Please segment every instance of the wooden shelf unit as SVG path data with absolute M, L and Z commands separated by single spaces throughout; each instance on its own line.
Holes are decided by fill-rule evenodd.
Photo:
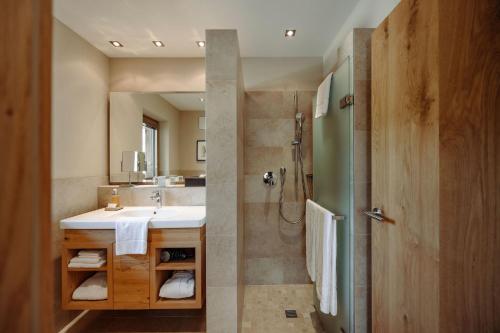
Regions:
M 150 295 L 150 308 L 155 309 L 200 309 L 203 307 L 205 298 L 205 227 L 193 229 L 156 229 L 152 230 L 150 248 L 151 252 Z M 159 297 L 159 291 L 164 282 L 171 276 L 173 272 L 180 270 L 193 270 L 195 275 L 195 296 L 183 299 L 167 299 Z M 194 249 L 194 258 L 163 263 L 160 261 L 160 254 L 163 249 L 175 249 L 173 248 Z
M 63 309 L 68 310 L 93 309 L 113 309 L 113 271 L 112 267 L 113 249 L 113 243 L 109 240 L 103 240 L 101 235 L 93 240 L 88 238 L 88 233 L 86 232 L 80 234 L 75 232 L 75 230 L 66 230 L 64 240 L 62 245 L 61 264 L 61 269 L 62 275 L 61 279 L 62 283 L 61 301 Z M 85 280 L 94 274 L 101 271 L 106 271 L 107 279 L 108 296 L 106 300 L 92 301 L 78 301 L 72 299 L 72 295 L 75 289 L 79 287 Z M 97 268 L 68 268 L 69 260 L 77 255 L 78 251 L 83 249 L 102 249 L 106 251 L 106 262 L 105 266 Z
M 132 255 L 116 256 L 114 252 L 115 235 L 113 230 L 65 230 L 62 248 L 61 264 L 62 280 L 62 308 L 66 310 L 105 309 L 202 309 L 205 299 L 205 226 L 198 228 L 172 229 L 150 229 L 148 243 L 148 253 L 144 255 Z M 159 297 L 159 291 L 164 282 L 177 270 L 193 270 L 195 274 L 195 296 L 184 299 L 165 299 Z M 76 301 L 72 300 L 73 291 L 86 279 L 95 273 L 105 271 L 107 275 L 108 299 L 101 301 Z M 105 249 L 107 261 L 104 267 L 94 268 L 68 268 L 69 261 L 82 249 Z M 160 250 L 167 249 L 184 248 L 194 250 L 194 258 L 160 263 Z

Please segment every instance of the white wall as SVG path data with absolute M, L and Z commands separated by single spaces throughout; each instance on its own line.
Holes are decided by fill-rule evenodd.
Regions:
M 110 91 L 135 92 L 172 92 L 205 91 L 205 63 L 204 58 L 111 58 L 110 65 Z
M 55 276 L 54 296 L 55 328 L 56 332 L 73 319 L 79 312 L 61 310 L 60 297 L 60 254 L 61 232 L 58 224 L 61 219 L 97 209 L 97 187 L 108 182 L 107 153 L 107 105 L 109 80 L 109 63 L 108 58 L 60 22 L 53 19 L 52 84 L 52 209 L 52 253 Z
M 323 57 L 323 76 L 330 72 L 337 61 L 337 51 L 349 33 L 355 28 L 376 28 L 400 1 L 401 0 L 359 0 L 356 6 L 332 41 L 329 47 Z
M 205 91 L 205 58 L 111 58 L 110 63 L 110 91 L 143 92 L 172 92 Z M 323 61 L 322 57 L 278 58 L 260 57 L 262 58 L 242 58 L 242 65 L 244 80 L 245 91 L 272 90 L 315 90 L 321 81 Z
M 52 114 L 52 178 L 63 178 L 93 176 L 107 176 L 107 99 L 109 83 L 109 62 L 107 57 L 54 18 L 53 31 Z
M 322 73 L 322 57 L 282 58 L 266 58 L 243 58 L 242 63 L 245 91 L 293 90 L 316 90 L 321 81 Z

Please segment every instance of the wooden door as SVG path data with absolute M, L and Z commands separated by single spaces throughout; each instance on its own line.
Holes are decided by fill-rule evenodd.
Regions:
M 403 0 L 372 34 L 372 207 L 381 208 L 383 213 L 390 221 L 372 224 L 372 322 L 373 332 L 391 333 L 410 332 L 438 332 L 439 322 L 439 184 L 439 157 L 437 55 L 437 1 L 409 1 Z
M 51 277 L 52 269 L 50 247 L 50 102 L 51 42 L 51 0 L 6 0 L 1 2 L 0 17 L 0 208 L 0 332 L 52 332 L 52 302 L 53 298 Z

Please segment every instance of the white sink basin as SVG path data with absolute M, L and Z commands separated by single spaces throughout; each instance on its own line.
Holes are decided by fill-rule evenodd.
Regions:
M 120 218 L 128 218 L 141 217 L 149 218 L 149 228 L 198 228 L 202 226 L 206 223 L 206 213 L 205 206 L 166 206 L 159 209 L 152 207 L 125 207 L 119 211 L 107 211 L 100 209 L 76 216 L 64 219 L 60 221 L 60 229 L 114 229 Z
M 119 211 L 119 213 L 112 215 L 115 217 L 151 217 L 155 214 L 155 209 L 151 207 L 151 208 L 132 210 L 128 210 L 125 208 L 121 211 Z

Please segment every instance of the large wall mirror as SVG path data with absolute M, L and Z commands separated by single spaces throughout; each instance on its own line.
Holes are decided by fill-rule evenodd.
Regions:
M 130 176 L 133 183 L 151 183 L 155 177 L 162 176 L 174 177 L 176 176 L 193 177 L 205 175 L 205 161 L 206 157 L 205 132 L 204 92 L 185 92 L 146 93 L 112 92 L 110 96 L 109 127 L 109 155 L 110 183 L 123 183 L 128 182 Z M 146 171 L 130 173 L 122 170 L 122 160 L 124 152 L 137 151 L 145 153 Z

